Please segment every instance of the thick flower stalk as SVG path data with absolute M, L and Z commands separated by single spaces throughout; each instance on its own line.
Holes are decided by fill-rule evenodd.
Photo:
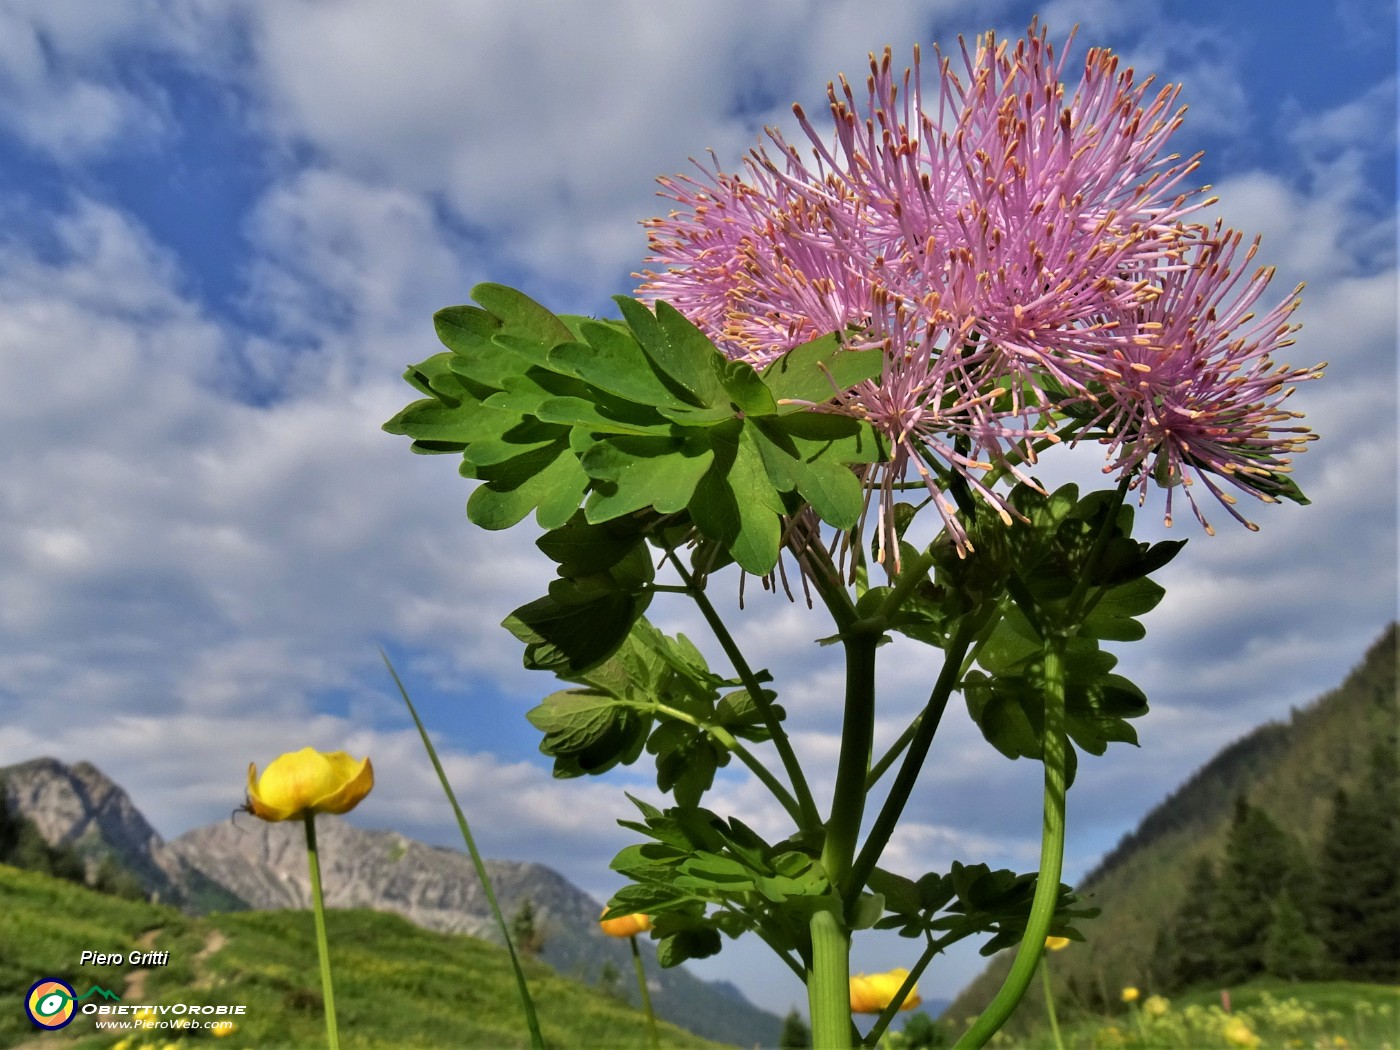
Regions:
M 1182 118 L 1176 87 L 1140 82 L 1107 50 L 1090 49 L 1077 84 L 1065 86 L 1066 59 L 1035 29 L 1012 47 L 989 34 L 954 59 L 940 57 L 934 90 L 926 92 L 917 49 L 913 68 L 896 75 L 889 50 L 873 59 L 863 95 L 843 79 L 829 88 L 831 141 L 795 106 L 812 159 L 769 130 L 777 155 L 756 149 L 741 176 L 715 169 L 660 181 L 677 210 L 647 223 L 652 254 L 639 291 L 677 306 L 733 357 L 761 366 L 810 338 L 836 330 L 851 349 L 881 346 L 887 358 L 881 379 L 833 394 L 831 408 L 871 420 L 889 439 L 892 455 L 867 478 L 881 505 L 877 527 L 887 532 L 896 493 L 911 483 L 927 489 L 960 551 L 969 545 L 949 488 L 962 483 L 1008 517 L 1012 510 L 994 484 L 1004 476 L 1028 483 L 1027 465 L 1062 438 L 1093 436 L 1106 444 L 1109 472 L 1129 476 L 1144 495 L 1150 479 L 1170 490 L 1197 477 L 1241 519 L 1218 477 L 1267 500 L 1287 492 L 1287 459 L 1308 437 L 1278 405 L 1286 385 L 1320 373 L 1274 366 L 1294 296 L 1256 318 L 1247 311 L 1265 293 L 1270 271 L 1260 271 L 1239 292 L 1229 264 L 1239 235 L 1193 223 L 1193 213 L 1213 202 L 1185 183 L 1198 165 L 1165 152 Z

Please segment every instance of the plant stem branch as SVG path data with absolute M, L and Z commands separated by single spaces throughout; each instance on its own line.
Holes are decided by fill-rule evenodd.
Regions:
M 798 826 L 805 831 L 821 827 L 821 820 L 803 772 L 784 729 L 773 711 L 773 705 L 768 701 L 756 676 L 715 608 L 673 549 L 668 549 L 667 554 L 756 706 L 792 785 L 799 810 Z
M 721 725 L 697 719 L 682 710 L 660 703 L 653 705 L 628 704 L 640 710 L 648 708 L 696 727 L 714 738 L 719 744 L 738 757 L 751 772 L 762 782 L 798 825 L 802 825 L 802 812 L 794 797 L 762 762 L 740 741 Z
M 921 770 L 949 699 L 961 676 L 964 655 L 975 633 L 971 625 L 964 622 L 959 627 L 946 653 L 944 663 L 925 709 L 914 726 L 904 761 L 860 853 L 846 877 L 843 893 L 858 893 L 868 879 L 895 828 Z
M 1065 735 L 1065 640 L 1056 634 L 1046 639 L 1044 679 L 1044 810 L 1040 866 L 1028 922 L 1010 971 L 993 1000 L 955 1046 L 955 1050 L 969 1050 L 982 1047 L 1003 1025 L 1020 1001 L 1044 952 L 1044 942 L 1050 928 L 1059 894 L 1060 877 L 1062 872 L 1065 828 L 1065 772 L 1067 743 Z
M 867 778 L 873 744 L 876 650 L 880 636 L 877 631 L 846 637 L 844 645 L 846 657 L 846 688 L 841 743 L 831 813 L 820 859 L 826 874 L 847 909 L 853 904 L 860 887 L 847 885 L 864 811 Z

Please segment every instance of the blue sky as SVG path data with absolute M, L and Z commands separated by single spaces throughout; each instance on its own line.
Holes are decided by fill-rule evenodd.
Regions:
M 840 4 L 824 0 L 728 0 L 682 7 L 607 0 L 586 4 L 273 0 L 11 1 L 0 7 L 0 628 L 0 765 L 44 754 L 93 762 L 124 785 L 167 838 L 225 815 L 241 798 L 245 765 L 306 744 L 373 754 L 380 783 L 356 819 L 447 844 L 454 832 L 377 659 L 386 646 L 425 708 L 488 855 L 544 861 L 600 896 L 614 887 L 606 862 L 625 843 L 623 789 L 648 790 L 642 767 L 594 783 L 552 782 L 522 713 L 552 685 L 526 674 L 499 619 L 541 589 L 546 573 L 525 529 L 487 536 L 465 522 L 466 487 L 446 459 L 416 457 L 377 427 L 412 396 L 399 373 L 436 350 L 429 316 L 483 279 L 517 284 L 561 312 L 606 312 L 643 260 L 642 220 L 663 210 L 653 183 L 711 147 L 730 170 L 770 122 L 791 131 L 790 103 L 821 114 L 826 82 L 841 71 L 863 76 L 866 51 L 944 43 L 991 28 L 1014 38 L 1038 12 L 1056 40 L 1111 47 L 1140 72 L 1183 84 L 1178 153 L 1206 152 L 1201 171 L 1228 223 L 1264 237 L 1262 260 L 1278 266 L 1277 297 L 1306 280 L 1294 365 L 1330 360 L 1328 377 L 1295 397 L 1322 438 L 1298 465 L 1313 506 L 1265 508 L 1255 535 L 1222 521 L 1214 539 L 1183 521 L 1170 534 L 1192 538 L 1165 581 L 1170 593 L 1123 664 L 1153 702 L 1140 751 L 1122 747 L 1085 766 L 1070 802 L 1069 875 L 1081 874 L 1156 802 L 1226 742 L 1334 685 L 1396 612 L 1395 8 L 1389 3 L 979 2 Z M 911 875 L 960 859 L 1033 868 L 1039 815 L 1035 768 L 998 757 L 961 719 L 950 719 L 894 852 Z M 837 671 L 808 647 L 825 629 L 779 600 L 758 598 L 740 618 L 757 660 L 773 668 L 811 762 L 833 754 Z M 717 967 L 776 1010 L 801 996 L 754 947 L 735 946 Z M 894 648 L 884 674 L 889 739 L 922 697 L 927 674 Z M 738 777 L 721 783 L 715 803 L 781 835 L 781 817 Z M 951 995 L 978 966 L 971 952 L 929 972 L 925 995 Z M 658 605 L 658 618 L 714 650 L 688 609 Z M 882 941 L 857 948 L 857 966 L 895 965 Z

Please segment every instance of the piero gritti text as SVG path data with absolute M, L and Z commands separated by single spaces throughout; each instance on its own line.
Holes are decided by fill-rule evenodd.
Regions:
M 124 965 L 147 967 L 156 967 L 168 965 L 170 951 L 142 951 L 136 950 L 123 954 L 122 952 L 106 953 L 89 950 L 83 950 L 78 965 Z

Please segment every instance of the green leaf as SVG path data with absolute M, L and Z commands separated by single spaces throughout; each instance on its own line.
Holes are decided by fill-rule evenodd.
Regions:
M 564 777 L 599 774 L 619 764 L 627 764 L 635 760 L 640 751 L 651 721 L 648 716 L 620 704 L 613 698 L 590 690 L 569 690 L 552 694 L 526 714 L 532 724 L 546 733 L 540 749 L 555 758 L 555 777 Z
M 598 388 L 632 403 L 660 408 L 679 408 L 685 406 L 659 376 L 634 336 L 629 332 L 603 322 L 585 322 L 580 326 L 587 343 L 570 342 L 557 345 L 550 351 L 549 360 L 553 366 Z
M 624 316 L 638 336 L 644 350 L 659 369 L 683 388 L 699 406 L 711 406 L 727 402 L 727 393 L 722 381 L 726 360 L 704 333 L 666 302 L 657 302 L 655 312 L 656 327 L 647 329 L 651 337 L 638 330 L 634 321 L 638 314 L 637 310 L 623 309 Z M 639 303 L 634 303 L 643 313 L 647 309 Z
M 484 310 L 467 304 L 439 309 L 433 316 L 434 326 L 440 341 L 454 353 L 470 355 L 489 343 L 493 337 L 501 328 L 501 320 Z
M 882 350 L 854 351 L 843 349 L 834 334 L 828 334 L 796 347 L 773 362 L 762 372 L 762 378 L 775 399 L 779 401 L 778 412 L 783 414 L 804 411 L 808 404 L 822 404 L 860 383 L 880 376 L 883 368 L 883 354 Z
M 1143 577 L 1110 589 L 1101 596 L 1081 625 L 1081 636 L 1105 640 L 1130 641 L 1145 637 L 1146 629 L 1133 618 L 1154 609 L 1165 594 L 1164 588 L 1148 578 Z
M 709 928 L 683 930 L 660 939 L 657 946 L 657 957 L 661 966 L 668 969 L 691 959 L 705 958 L 716 954 L 721 950 L 722 944 L 719 931 Z
M 697 485 L 714 462 L 714 453 L 702 443 L 667 437 L 634 437 L 620 436 L 596 443 L 580 460 L 581 468 L 597 483 L 586 507 L 587 519 L 594 524 L 650 507 L 663 514 L 681 511 L 692 501 Z
M 566 523 L 540 537 L 535 543 L 550 559 L 558 564 L 560 575 L 567 578 L 593 575 L 606 572 L 632 552 L 641 549 L 645 554 L 645 543 L 641 534 L 626 523 L 618 525 L 612 523 L 596 525 L 587 523 L 582 512 L 578 512 Z
M 753 367 L 743 361 L 729 361 L 723 366 L 721 383 L 733 407 L 746 416 L 755 417 L 776 415 L 777 407 L 773 396 Z
M 473 523 L 490 530 L 504 529 L 522 520 L 532 509 L 536 509 L 536 521 L 545 529 L 555 528 L 567 522 L 580 505 L 588 485 L 588 479 L 573 456 L 567 454 L 567 443 L 557 442 L 549 446 L 535 450 L 492 468 L 493 474 L 478 473 L 489 482 L 477 488 L 467 502 L 468 517 Z
M 566 325 L 545 308 L 525 294 L 515 289 L 495 283 L 483 283 L 475 286 L 471 292 L 472 299 L 501 321 L 500 334 L 514 336 L 537 344 L 546 350 L 558 344 L 572 339 L 572 334 Z
M 850 930 L 860 930 L 872 928 L 883 916 L 885 909 L 885 899 L 883 895 L 878 893 L 866 893 L 860 895 L 855 904 L 850 910 L 847 919 Z
M 621 646 L 649 601 L 649 595 L 612 594 L 589 602 L 568 605 L 549 595 L 517 608 L 502 624 L 526 645 L 525 666 L 534 669 L 548 670 L 564 676 L 579 675 L 603 662 Z

